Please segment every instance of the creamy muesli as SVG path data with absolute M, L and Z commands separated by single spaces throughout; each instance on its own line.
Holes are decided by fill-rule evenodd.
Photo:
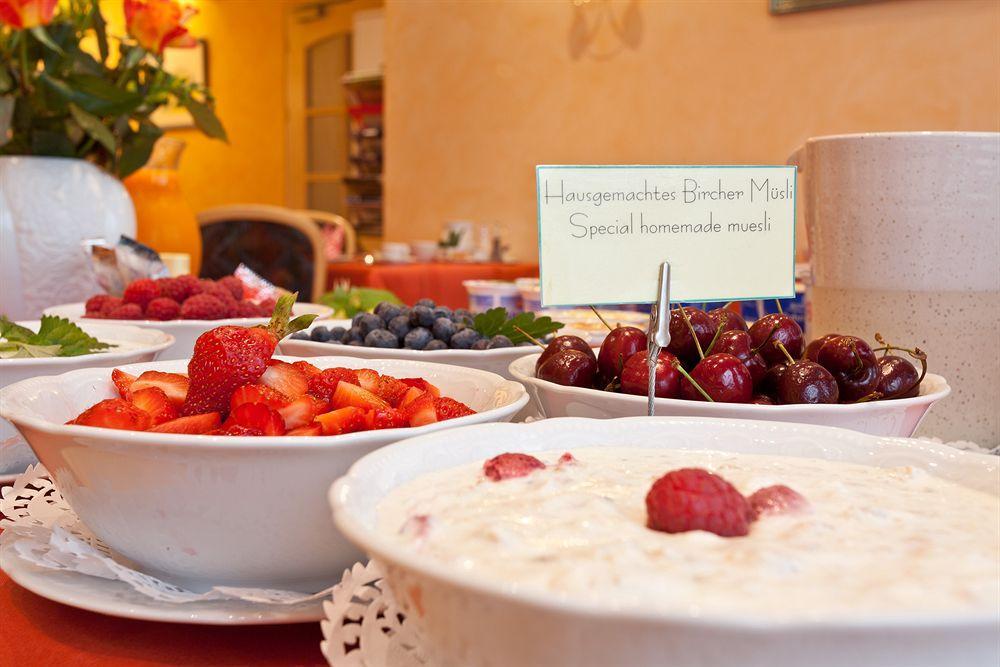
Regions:
M 514 591 L 533 591 L 620 608 L 639 608 L 696 614 L 736 614 L 796 618 L 940 612 L 998 612 L 1000 608 L 1000 498 L 936 478 L 916 467 L 883 468 L 811 459 L 717 452 L 630 448 L 587 448 L 571 451 L 575 460 L 559 462 L 562 450 L 535 454 L 546 466 L 519 477 L 495 481 L 485 475 L 482 462 L 427 474 L 394 490 L 378 505 L 378 531 L 421 554 Z M 693 467 L 707 469 L 726 479 L 746 497 L 759 488 L 780 484 L 796 489 L 808 502 L 807 509 L 759 516 L 745 536 L 723 537 L 700 530 L 670 534 L 648 528 L 645 498 L 653 482 L 668 471 Z

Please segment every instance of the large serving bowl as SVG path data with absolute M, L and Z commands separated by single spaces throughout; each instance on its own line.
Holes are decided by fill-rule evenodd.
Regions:
M 771 422 L 656 417 L 611 420 L 555 419 L 528 424 L 494 424 L 451 430 L 386 447 L 359 460 L 330 490 L 335 523 L 348 538 L 385 566 L 387 582 L 420 635 L 435 664 L 445 667 L 521 667 L 626 665 L 630 667 L 732 665 L 743 667 L 940 667 L 944 665 L 996 665 L 1000 657 L 997 613 L 956 616 L 936 614 L 886 616 L 863 613 L 848 618 L 826 615 L 820 610 L 806 618 L 772 620 L 765 616 L 716 616 L 693 609 L 686 614 L 574 600 L 506 586 L 437 562 L 383 536 L 376 529 L 376 507 L 390 491 L 422 475 L 468 463 L 481 462 L 502 452 L 576 451 L 593 445 L 708 450 L 826 459 L 881 467 L 915 466 L 937 476 L 996 495 L 1000 474 L 997 457 L 968 453 L 920 441 L 874 437 L 843 429 Z
M 251 326 L 266 324 L 270 318 L 235 318 L 212 320 L 184 320 L 180 319 L 164 321 L 152 320 L 117 320 L 84 318 L 85 303 L 71 303 L 47 308 L 43 314 L 68 318 L 78 323 L 89 322 L 135 326 L 143 328 L 151 328 L 163 331 L 174 336 L 176 342 L 159 356 L 163 360 L 186 359 L 191 357 L 196 339 L 206 331 L 222 325 Z M 307 303 L 296 303 L 293 307 L 292 316 L 314 314 L 320 319 L 328 318 L 333 312 L 331 308 L 319 304 Z
M 425 377 L 445 393 L 467 404 L 479 413 L 421 427 L 315 437 L 242 437 L 133 432 L 63 424 L 94 403 L 117 394 L 106 369 L 80 370 L 57 376 L 28 379 L 0 392 L 0 413 L 17 426 L 83 523 L 116 552 L 135 562 L 142 571 L 196 589 L 225 585 L 279 588 L 310 592 L 319 590 L 338 580 L 344 568 L 353 564 L 361 554 L 329 526 L 325 494 L 331 483 L 359 457 L 389 443 L 416 435 L 473 423 L 508 420 L 529 400 L 521 385 L 482 371 L 425 363 L 325 357 L 310 360 L 319 367 L 367 367 L 399 377 Z M 170 372 L 185 372 L 186 360 L 122 366 L 133 375 L 152 369 Z
M 752 404 L 714 403 L 677 399 L 655 398 L 655 414 L 659 416 L 679 416 L 760 420 L 801 423 L 840 427 L 879 436 L 910 437 L 933 404 L 947 396 L 951 390 L 944 377 L 928 373 L 921 384 L 919 396 L 911 398 L 850 404 L 813 405 L 809 404 L 772 406 Z M 584 388 L 563 386 L 534 377 L 538 354 L 512 361 L 509 371 L 512 378 L 524 384 L 532 398 L 536 410 L 545 417 L 584 416 L 605 419 L 647 415 L 647 397 Z
M 28 378 L 61 373 L 82 368 L 108 368 L 118 365 L 152 361 L 162 352 L 174 344 L 174 336 L 159 330 L 91 322 L 80 322 L 79 326 L 90 335 L 115 347 L 89 354 L 69 357 L 25 358 L 0 359 L 0 388 Z M 35 462 L 35 457 L 10 422 L 0 419 L 0 477 L 21 472 L 29 465 Z M 37 331 L 40 324 L 38 320 L 17 322 L 21 325 Z

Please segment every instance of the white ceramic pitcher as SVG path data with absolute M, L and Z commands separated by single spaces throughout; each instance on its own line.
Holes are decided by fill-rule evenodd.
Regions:
M 918 346 L 928 353 L 931 370 L 945 376 L 953 388 L 953 395 L 930 413 L 917 434 L 951 440 L 970 440 L 985 446 L 1000 446 L 1000 332 L 1000 133 L 920 132 L 841 135 L 812 138 L 794 152 L 788 163 L 798 165 L 812 268 L 807 333 L 811 338 L 834 332 L 858 335 L 873 343 L 876 330 L 891 342 L 906 347 Z

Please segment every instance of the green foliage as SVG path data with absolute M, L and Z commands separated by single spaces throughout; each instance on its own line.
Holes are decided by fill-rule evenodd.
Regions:
M 488 337 L 501 334 L 509 338 L 515 345 L 533 338 L 541 339 L 563 327 L 563 323 L 554 321 L 548 316 L 537 317 L 531 312 L 522 312 L 510 318 L 504 307 L 498 307 L 476 315 L 473 321 L 473 328 L 483 336 Z
M 157 109 L 170 103 L 185 107 L 200 130 L 212 138 L 227 140 L 226 133 L 215 113 L 214 100 L 207 89 L 163 70 L 162 58 L 125 39 L 110 43 L 98 0 L 71 0 L 61 4 L 55 19 L 48 26 L 22 30 L 0 28 L 0 155 L 31 155 L 85 158 L 122 179 L 145 164 L 162 132 L 149 117 Z M 81 41 L 96 38 L 97 56 L 81 49 Z
M 333 316 L 339 318 L 349 318 L 360 312 L 373 310 L 378 303 L 385 301 L 396 304 L 403 303 L 391 291 L 369 288 L 350 288 L 338 287 L 333 290 L 324 294 L 318 299 L 319 303 L 331 307 L 334 311 Z
M 68 319 L 51 316 L 43 316 L 37 333 L 30 330 L 11 321 L 4 316 L 0 316 L 0 339 L 0 358 L 63 357 L 77 356 L 91 353 L 98 350 L 109 349 L 111 345 L 101 342 L 89 335 Z

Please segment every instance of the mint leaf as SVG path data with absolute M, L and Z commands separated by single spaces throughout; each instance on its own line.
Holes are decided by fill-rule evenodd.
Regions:
M 401 304 L 400 300 L 391 291 L 371 288 L 349 288 L 339 287 L 324 294 L 317 301 L 334 309 L 334 317 L 351 318 L 360 311 L 370 312 L 381 302 L 385 301 L 395 304 Z
M 84 355 L 98 350 L 109 349 L 111 345 L 101 342 L 88 334 L 68 319 L 45 315 L 41 319 L 38 333 L 34 333 L 4 317 L 0 317 L 0 337 L 7 339 L 0 344 L 0 358 L 48 357 L 57 356 L 64 357 Z
M 476 315 L 473 322 L 473 328 L 484 337 L 490 337 L 500 334 L 509 338 L 514 345 L 530 340 L 529 336 L 537 339 L 541 339 L 563 327 L 564 323 L 553 321 L 549 316 L 535 317 L 534 313 L 528 312 L 521 313 L 509 318 L 507 312 L 503 307 L 498 307 Z
M 502 307 L 496 307 L 485 312 L 475 315 L 473 322 L 473 328 L 481 335 L 485 337 L 491 337 L 500 333 L 501 329 L 508 318 L 506 309 Z

